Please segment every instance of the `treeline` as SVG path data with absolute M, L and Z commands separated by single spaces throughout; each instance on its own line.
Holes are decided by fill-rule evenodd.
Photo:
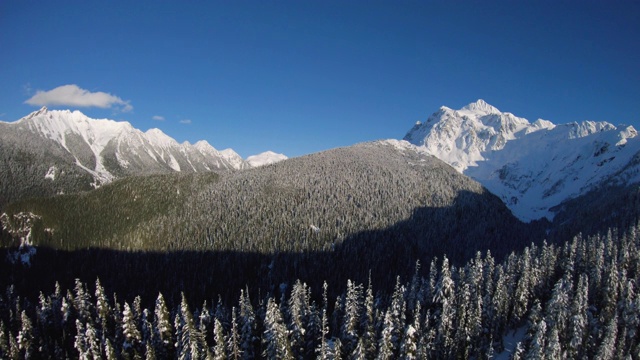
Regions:
M 273 359 L 375 359 L 401 358 L 414 359 L 488 358 L 507 350 L 514 359 L 640 358 L 640 294 L 636 289 L 640 276 L 640 236 L 635 225 L 624 232 L 610 231 L 605 235 L 583 238 L 579 236 L 560 246 L 550 244 L 532 245 L 498 263 L 490 254 L 478 255 L 461 267 L 453 266 L 446 257 L 430 262 L 427 276 L 416 275 L 403 281 L 399 277 L 392 292 L 377 292 L 371 282 L 347 282 L 345 293 L 336 297 L 328 297 L 326 284 L 320 294 L 312 294 L 310 287 L 301 281 L 280 285 L 274 292 L 261 297 L 242 289 L 237 302 L 227 305 L 215 298 L 199 306 L 189 302 L 183 293 L 180 302 L 171 307 L 160 293 L 147 308 L 143 299 L 123 300 L 116 294 L 108 295 L 99 280 L 89 285 L 79 281 L 67 291 L 57 285 L 51 294 L 41 293 L 38 298 L 24 297 L 10 285 L 0 299 L 0 358 L 191 358 L 242 359 L 259 357 Z M 525 334 L 514 347 L 505 349 L 504 337 L 518 330 Z

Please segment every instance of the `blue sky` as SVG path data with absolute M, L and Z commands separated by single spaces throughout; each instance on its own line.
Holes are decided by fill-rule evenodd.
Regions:
M 417 120 L 424 120 L 442 105 L 459 108 L 480 98 L 502 110 L 533 120 L 544 118 L 557 123 L 586 120 L 603 120 L 640 126 L 640 2 L 624 1 L 188 1 L 6 1 L 0 1 L 0 120 L 14 121 L 47 103 L 50 109 L 77 109 L 92 117 L 125 120 L 144 131 L 155 126 L 179 141 L 207 140 L 217 149 L 232 148 L 244 157 L 267 150 L 298 156 L 339 146 L 384 138 L 402 138 Z M 52 93 L 35 95 L 65 86 Z

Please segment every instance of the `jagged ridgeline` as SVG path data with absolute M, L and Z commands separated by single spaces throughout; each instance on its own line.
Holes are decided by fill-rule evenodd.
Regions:
M 17 121 L 9 123 L 0 121 L 0 201 L 0 210 L 7 204 L 27 198 L 76 193 L 89 190 L 117 179 L 129 176 L 179 172 L 234 171 L 252 166 L 231 149 L 219 151 L 203 140 L 193 144 L 186 142 L 180 144 L 158 129 L 151 129 L 145 132 L 136 129 L 129 123 L 103 119 L 92 119 L 77 111 L 50 111 L 44 107 Z M 257 163 L 281 160 L 283 155 L 271 153 L 264 153 L 253 157 L 252 161 Z
M 134 177 L 115 182 L 90 193 L 25 201 L 7 207 L 8 219 L 19 213 L 32 213 L 42 218 L 32 233 L 33 244 L 54 249 L 73 251 L 90 248 L 105 251 L 146 251 L 137 255 L 136 261 L 158 254 L 208 254 L 221 257 L 218 262 L 205 261 L 208 274 L 238 269 L 240 274 L 224 281 L 234 281 L 240 287 L 247 283 L 264 285 L 287 281 L 296 276 L 316 284 L 332 279 L 342 285 L 347 276 L 360 281 L 366 280 L 371 269 L 374 279 L 394 285 L 395 279 L 389 279 L 389 269 L 400 275 L 411 272 L 416 259 L 426 260 L 445 253 L 454 261 L 460 262 L 488 249 L 498 258 L 543 236 L 534 224 L 525 225 L 515 219 L 501 201 L 478 184 L 437 159 L 390 141 L 360 144 L 293 159 L 261 168 L 223 175 L 193 174 Z M 135 255 L 119 255 L 120 261 Z M 165 266 L 160 273 L 173 268 Z M 254 279 L 258 273 L 265 278 Z

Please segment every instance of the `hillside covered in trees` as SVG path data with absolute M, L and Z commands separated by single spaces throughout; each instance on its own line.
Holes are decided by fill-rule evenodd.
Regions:
M 247 285 L 266 291 L 299 277 L 318 290 L 325 280 L 343 285 L 347 279 L 363 282 L 371 275 L 377 286 L 391 290 L 395 283 L 395 275 L 409 275 L 416 260 L 427 262 L 433 257 L 445 255 L 458 264 L 474 256 L 476 252 L 490 250 L 498 259 L 543 237 L 544 224 L 523 224 L 513 217 L 502 202 L 479 185 L 433 157 L 397 147 L 385 141 L 332 150 L 263 167 L 230 174 L 177 174 L 127 178 L 88 193 L 22 201 L 8 206 L 3 220 L 5 246 L 18 246 L 27 233 L 31 244 L 40 248 L 25 275 L 15 274 L 30 284 L 49 286 L 55 281 L 68 284 L 77 276 L 87 281 L 99 276 L 106 285 L 132 295 L 143 289 L 151 293 L 163 288 L 172 299 L 179 296 L 179 289 L 198 289 L 188 292 L 198 299 L 217 293 L 228 298 Z M 140 284 L 125 281 L 132 276 L 140 279 Z M 114 274 L 113 268 L 129 270 Z

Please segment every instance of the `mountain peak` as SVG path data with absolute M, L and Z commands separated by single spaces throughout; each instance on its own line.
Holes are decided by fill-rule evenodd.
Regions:
M 501 112 L 481 99 L 458 110 L 449 113 L 444 106 L 430 117 L 426 124 L 416 125 L 404 136 L 406 140 L 449 164 L 458 171 L 480 182 L 490 191 L 499 196 L 518 218 L 528 221 L 545 217 L 551 220 L 554 215 L 553 207 L 568 199 L 581 195 L 605 183 L 626 184 L 640 182 L 637 157 L 640 152 L 640 139 L 634 127 L 617 127 L 605 121 L 586 121 L 555 125 L 551 121 L 539 119 L 533 123 L 507 112 Z
M 45 106 L 44 106 L 38 110 L 33 112 L 29 114 L 26 118 L 30 119 L 38 116 L 46 114 L 48 112 L 48 108 Z
M 247 157 L 246 161 L 253 167 L 257 167 L 266 165 L 274 163 L 285 160 L 289 158 L 283 154 L 276 153 L 272 151 L 265 151 L 265 152 Z
M 473 102 L 463 107 L 460 111 L 466 111 L 478 113 L 493 114 L 498 114 L 502 113 L 498 109 L 479 98 L 476 102 Z

